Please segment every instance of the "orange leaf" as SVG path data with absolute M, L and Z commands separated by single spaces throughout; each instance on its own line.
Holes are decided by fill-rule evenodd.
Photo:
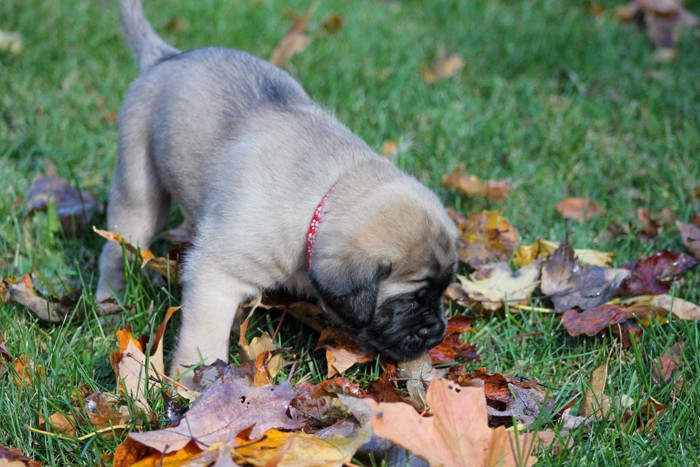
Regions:
M 589 220 L 598 215 L 602 214 L 598 203 L 594 202 L 587 198 L 568 198 L 557 203 L 556 210 L 565 218 L 572 219 L 581 222 Z

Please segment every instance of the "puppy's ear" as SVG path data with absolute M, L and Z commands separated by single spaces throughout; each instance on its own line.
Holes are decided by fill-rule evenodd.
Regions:
M 310 273 L 310 279 L 325 303 L 345 322 L 356 328 L 367 326 L 373 320 L 380 282 L 391 274 L 391 263 L 387 260 L 377 261 L 369 263 L 338 261 L 319 258 L 319 261 L 314 261 Z

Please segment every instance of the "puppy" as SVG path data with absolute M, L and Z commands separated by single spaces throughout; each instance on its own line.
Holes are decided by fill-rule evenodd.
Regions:
M 121 0 L 121 13 L 124 30 L 142 72 L 129 88 L 119 119 L 119 154 L 112 184 L 108 214 L 108 226 L 132 242 L 146 248 L 163 226 L 172 199 L 177 202 L 195 238 L 183 266 L 183 301 L 182 322 L 171 370 L 174 375 L 198 363 L 229 358 L 229 335 L 241 304 L 262 289 L 284 288 L 298 294 L 319 299 L 323 306 L 356 334 L 360 345 L 400 362 L 416 358 L 443 340 L 446 324 L 442 295 L 456 270 L 456 230 L 437 197 L 420 183 L 374 153 L 362 140 L 312 101 L 298 82 L 272 64 L 237 50 L 209 46 L 182 53 L 159 38 L 147 20 L 139 0 Z M 121 247 L 109 241 L 101 254 L 97 299 L 105 299 L 124 288 Z

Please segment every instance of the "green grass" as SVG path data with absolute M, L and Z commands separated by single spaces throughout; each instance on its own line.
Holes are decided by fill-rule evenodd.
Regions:
M 668 228 L 652 241 L 640 242 L 632 232 L 606 241 L 599 234 L 615 220 L 636 225 L 635 208 L 644 207 L 655 213 L 666 206 L 686 221 L 697 208 L 700 176 L 700 60 L 697 37 L 686 31 L 679 45 L 679 59 L 672 63 L 654 63 L 653 49 L 637 27 L 587 13 L 585 1 L 366 1 L 342 2 L 321 1 L 312 21 L 316 27 L 333 12 L 344 15 L 345 25 L 336 36 L 320 35 L 285 68 L 300 78 L 309 93 L 378 150 L 384 140 L 400 140 L 405 148 L 395 161 L 435 190 L 447 204 L 466 213 L 499 208 L 517 227 L 527 244 L 538 237 L 560 240 L 568 233 L 575 247 L 615 251 L 617 264 L 666 248 L 682 249 L 676 228 Z M 0 276 L 16 277 L 31 270 L 41 291 L 58 294 L 84 287 L 83 299 L 92 307 L 100 239 L 88 233 L 78 238 L 64 238 L 45 214 L 27 215 L 23 207 L 32 178 L 51 162 L 60 176 L 92 192 L 99 202 L 106 202 L 116 150 L 116 115 L 128 84 L 136 75 L 136 67 L 120 34 L 115 1 L 6 0 L 0 3 L 0 29 L 21 33 L 26 51 L 20 56 L 0 56 Z M 479 346 L 483 365 L 492 370 L 536 378 L 564 395 L 584 390 L 593 368 L 610 359 L 609 395 L 643 400 L 649 394 L 670 407 L 651 434 L 639 434 L 614 420 L 576 432 L 572 448 L 542 455 L 542 464 L 633 465 L 690 465 L 699 464 L 700 334 L 697 323 L 675 321 L 647 326 L 636 347 L 624 351 L 612 337 L 568 338 L 555 316 L 534 313 L 498 314 L 475 321 L 476 334 L 467 337 Z M 116 317 L 90 317 L 57 326 L 42 324 L 19 306 L 0 304 L 0 332 L 12 356 L 26 355 L 36 365 L 31 387 L 17 387 L 8 377 L 0 381 L 0 445 L 14 447 L 48 465 L 100 464 L 99 454 L 112 452 L 118 442 L 95 438 L 78 444 L 29 432 L 23 425 L 37 426 L 40 416 L 71 409 L 70 393 L 80 385 L 113 392 L 116 383 L 107 357 L 115 347 L 114 330 L 129 324 L 139 333 L 149 332 L 168 306 L 179 304 L 180 292 L 131 273 L 128 300 L 134 310 Z M 286 7 L 302 13 L 308 2 L 272 0 L 210 0 L 198 2 L 147 0 L 146 10 L 158 32 L 181 49 L 213 44 L 236 47 L 267 58 L 289 25 Z M 457 165 L 484 179 L 505 178 L 514 190 L 504 203 L 464 198 L 440 186 L 439 177 Z M 319 381 L 324 375 L 324 357 L 313 350 L 317 336 L 288 320 L 278 339 L 299 357 L 298 375 Z M 681 337 L 686 343 L 682 373 L 687 385 L 674 397 L 672 387 L 651 382 L 651 362 Z M 431 86 L 422 81 L 419 68 L 445 48 L 459 53 L 467 64 L 459 75 Z M 608 214 L 581 225 L 564 221 L 553 207 L 567 196 L 587 196 L 599 202 Z M 683 298 L 700 303 L 700 278 L 696 269 L 675 292 Z M 250 329 L 274 331 L 278 316 L 262 314 Z M 167 31 L 168 22 L 177 17 L 188 26 L 178 33 Z M 376 370 L 368 368 L 350 374 L 366 382 Z M 689 10 L 700 12 L 700 1 L 687 1 Z M 629 194 L 632 187 L 643 194 L 642 200 Z M 104 226 L 103 214 L 92 222 Z M 600 2 L 610 10 L 617 2 Z

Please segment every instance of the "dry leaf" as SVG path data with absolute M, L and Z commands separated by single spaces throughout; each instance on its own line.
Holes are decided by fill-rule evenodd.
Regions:
M 628 313 L 624 308 L 618 305 L 612 305 L 606 304 L 601 306 L 589 309 L 580 313 L 573 309 L 565 312 L 562 317 L 562 322 L 563 326 L 571 336 L 583 334 L 590 336 L 594 336 L 613 325 L 625 322 L 628 318 Z
M 9 449 L 0 445 L 0 466 L 5 467 L 41 467 L 41 463 L 22 455 L 18 449 Z
M 673 283 L 673 277 L 683 273 L 698 264 L 698 260 L 684 253 L 677 254 L 664 250 L 653 255 L 641 263 L 633 262 L 623 265 L 622 268 L 630 270 L 631 274 L 624 281 L 618 292 L 619 296 L 653 295 L 666 293 L 670 290 Z
M 510 193 L 510 189 L 505 181 L 499 180 L 491 180 L 484 182 L 474 175 L 461 174 L 461 169 L 456 167 L 451 174 L 442 176 L 441 181 L 444 186 L 455 189 L 466 196 L 480 197 L 496 201 L 503 201 Z
M 375 415 L 372 419 L 372 424 L 375 434 L 401 446 L 433 465 L 456 466 L 469 465 L 490 466 L 533 465 L 537 460 L 530 454 L 533 444 L 531 434 L 517 435 L 501 427 L 493 429 L 488 426 L 488 418 L 484 391 L 480 388 L 460 388 L 445 380 L 433 381 L 428 390 L 427 398 L 434 417 L 422 417 L 410 405 L 403 403 L 377 403 L 368 399 Z
M 610 409 L 610 398 L 604 394 L 608 374 L 607 363 L 595 369 L 592 374 L 579 409 L 579 416 L 590 418 L 592 417 L 599 420 L 604 419 L 607 415 Z
M 478 214 L 473 214 L 466 218 L 455 211 L 448 208 L 447 213 L 457 225 L 459 231 L 458 250 L 460 261 L 476 269 L 484 265 L 501 261 L 508 261 L 515 249 L 519 240 L 516 230 L 498 211 L 484 211 Z
M 532 263 L 516 271 L 512 271 L 507 263 L 501 262 L 484 266 L 476 272 L 470 275 L 469 279 L 460 275 L 456 275 L 470 299 L 481 303 L 482 307 L 487 310 L 498 310 L 506 304 L 515 304 L 526 303 L 539 283 L 540 267 L 539 263 Z
M 675 373 L 683 363 L 682 353 L 684 346 L 683 340 L 675 343 L 672 347 L 668 349 L 664 356 L 660 357 L 654 364 L 652 368 L 652 378 L 654 382 L 659 383 L 668 384 L 672 379 Z
M 91 424 L 98 430 L 124 424 L 131 420 L 131 415 L 128 407 L 119 396 L 109 393 L 97 391 L 87 397 L 84 404 L 84 410 Z M 104 439 L 111 440 L 115 433 L 112 431 L 108 431 L 101 434 Z
M 399 145 L 398 141 L 394 140 L 388 140 L 383 142 L 381 149 L 381 155 L 385 157 L 391 158 L 397 154 L 399 150 Z
M 41 174 L 36 176 L 29 191 L 26 207 L 27 212 L 46 211 L 49 204 L 55 205 L 57 214 L 63 231 L 68 235 L 76 235 L 82 232 L 82 227 L 90 221 L 97 208 L 97 204 L 90 193 L 85 190 L 79 191 L 68 184 L 66 180 L 52 176 L 46 176 Z
M 275 344 L 271 336 L 265 331 L 262 336 L 257 336 L 252 339 L 250 343 L 241 345 L 240 350 L 241 363 L 255 362 L 256 369 L 259 363 L 263 368 L 259 371 L 255 373 L 256 377 L 259 373 L 269 374 L 269 378 L 274 378 L 285 363 L 282 357 L 279 353 L 279 349 Z M 254 382 L 254 386 L 263 386 L 258 382 Z M 242 332 L 241 339 L 246 338 Z M 271 384 L 271 381 L 267 380 L 266 384 Z
M 141 268 L 150 269 L 176 283 L 179 279 L 178 265 L 176 261 L 165 257 L 156 257 L 149 249 L 145 248 L 141 249 L 132 245 L 128 242 L 120 235 L 114 232 L 98 229 L 93 226 L 93 231 L 107 240 L 121 244 L 130 253 L 135 256 L 140 256 L 142 260 Z
M 231 381 L 218 380 L 211 384 L 206 391 L 183 417 L 179 425 L 161 430 L 141 433 L 130 433 L 130 437 L 142 444 L 162 452 L 178 451 L 186 446 L 190 441 L 195 441 L 202 450 L 217 442 L 231 443 L 241 431 L 252 427 L 249 439 L 255 439 L 271 428 L 276 428 L 293 430 L 300 427 L 299 423 L 291 419 L 286 411 L 295 394 L 288 382 L 276 386 L 250 387 Z
M 450 77 L 454 75 L 463 68 L 465 64 L 462 58 L 454 52 L 447 51 L 443 51 L 436 56 L 430 67 L 423 65 L 421 67 L 421 71 L 424 81 L 430 84 L 433 84 L 437 82 Z
M 687 224 L 677 221 L 676 224 L 681 234 L 683 243 L 696 259 L 700 260 L 700 228 L 692 224 Z
M 460 341 L 460 336 L 468 331 L 473 331 L 471 324 L 474 319 L 463 315 L 457 315 L 448 319 L 446 333 L 442 343 L 429 350 L 429 355 L 433 364 L 445 364 L 454 362 L 458 358 L 479 359 L 476 346 L 469 344 Z
M 325 31 L 329 34 L 337 34 L 342 28 L 344 24 L 345 20 L 343 16 L 338 14 L 335 14 L 328 17 L 324 20 L 322 24 Z
M 579 222 L 584 222 L 593 218 L 601 213 L 598 203 L 594 202 L 587 198 L 568 198 L 561 201 L 556 205 L 556 210 L 565 218 L 575 220 Z
M 617 269 L 588 265 L 583 266 L 574 258 L 574 252 L 567 239 L 561 245 L 551 256 L 549 260 L 542 269 L 541 291 L 551 299 L 557 312 L 562 312 L 577 307 L 584 310 L 604 304 L 611 298 L 622 282 L 631 273 L 624 269 Z
M 311 41 L 311 37 L 307 33 L 310 18 L 317 6 L 317 2 L 313 1 L 306 13 L 295 18 L 292 24 L 284 36 L 281 41 L 273 51 L 270 58 L 271 63 L 279 67 L 283 66 L 286 63 L 295 55 L 303 51 Z
M 322 348 L 326 349 L 327 370 L 327 378 L 330 378 L 337 374 L 341 374 L 356 364 L 369 362 L 375 358 L 373 354 L 360 349 L 356 343 L 346 337 L 337 330 L 330 328 L 325 328 L 321 333 L 316 349 Z
M 560 246 L 560 242 L 551 241 L 542 239 L 538 239 L 531 245 L 520 245 L 514 254 L 513 262 L 520 268 L 533 262 L 538 259 L 545 258 L 551 255 Z M 587 249 L 574 249 L 575 258 L 583 265 L 587 264 L 599 266 L 609 266 L 612 258 L 614 254 L 610 252 L 603 252 Z
M 652 43 L 664 49 L 669 49 L 677 44 L 682 30 L 686 28 L 694 28 L 700 24 L 700 20 L 683 8 L 683 0 L 634 0 L 626 5 L 619 7 L 616 11 L 616 16 L 624 21 L 629 21 L 641 15 L 647 28 L 647 36 Z

